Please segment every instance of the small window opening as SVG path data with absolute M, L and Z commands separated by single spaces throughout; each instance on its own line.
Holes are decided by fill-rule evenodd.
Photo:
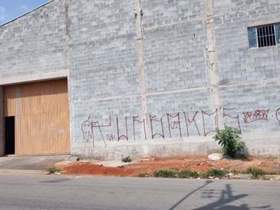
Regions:
M 270 24 L 257 26 L 251 27 L 248 28 L 248 35 L 249 47 L 252 48 L 259 48 L 273 46 L 280 45 L 280 23 L 273 23 L 275 24 Z
M 258 43 L 258 47 L 263 47 L 272 46 L 276 45 L 276 42 L 275 29 L 273 24 L 269 25 L 261 26 L 257 27 L 257 33 Z

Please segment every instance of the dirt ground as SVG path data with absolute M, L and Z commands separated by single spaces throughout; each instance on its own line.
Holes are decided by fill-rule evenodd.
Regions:
M 204 157 L 198 156 L 200 157 L 188 157 L 166 158 L 154 158 L 143 160 L 138 161 L 134 163 L 124 166 L 114 167 L 106 167 L 101 164 L 88 161 L 74 162 L 69 163 L 63 162 L 56 164 L 56 167 L 62 169 L 64 174 L 78 175 L 91 175 L 114 176 L 138 176 L 141 174 L 145 174 L 152 175 L 156 171 L 160 169 L 167 169 L 190 170 L 200 172 L 205 172 L 208 170 L 213 168 L 218 169 L 222 169 L 231 172 L 241 173 L 246 171 L 250 167 L 256 167 L 261 169 L 268 174 L 280 174 L 280 158 L 257 158 L 251 157 L 247 160 L 229 160 L 211 161 Z

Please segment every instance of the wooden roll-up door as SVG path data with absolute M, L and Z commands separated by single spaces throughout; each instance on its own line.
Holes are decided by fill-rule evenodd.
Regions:
M 5 117 L 14 117 L 15 121 L 15 153 L 18 155 L 37 155 L 60 154 L 68 154 L 70 146 L 69 143 L 69 111 L 67 87 L 67 79 L 63 79 L 59 80 L 48 81 L 8 86 L 4 87 L 4 111 Z

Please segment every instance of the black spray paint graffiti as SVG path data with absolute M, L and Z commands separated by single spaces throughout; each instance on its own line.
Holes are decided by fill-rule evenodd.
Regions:
M 222 113 L 224 124 L 226 126 L 234 127 L 235 128 L 242 132 L 242 123 L 247 126 L 252 123 L 256 123 L 257 121 L 268 122 L 270 110 L 266 109 L 257 109 L 253 111 L 240 113 L 236 113 L 233 109 L 223 108 L 221 112 L 218 109 L 213 112 L 202 111 L 188 112 L 167 113 L 159 116 L 154 114 L 147 115 L 147 119 L 144 119 L 136 115 L 137 116 L 128 117 L 110 116 L 101 122 L 90 116 L 81 124 L 81 128 L 84 140 L 87 142 L 92 142 L 93 146 L 94 146 L 96 140 L 102 140 L 106 146 L 108 142 L 114 142 L 127 141 L 141 139 L 157 139 L 180 138 L 194 136 L 207 136 L 213 134 L 218 127 L 218 117 L 219 113 Z M 280 125 L 280 108 L 277 108 L 273 116 Z
M 239 114 L 231 114 L 232 109 L 230 109 L 224 108 L 223 110 L 223 114 L 224 124 L 225 126 L 232 127 L 240 131 L 241 134 L 242 132 L 240 118 Z M 233 123 L 230 123 L 231 122 Z
M 194 125 L 197 132 L 197 135 L 200 136 L 201 136 L 201 133 L 198 126 L 197 121 L 197 117 L 200 112 L 198 111 L 196 112 L 191 116 L 193 117 L 189 117 L 190 113 L 183 112 L 185 121 L 186 122 L 187 136 L 190 136 L 190 126 Z
M 83 135 L 83 137 L 86 142 L 90 142 L 94 145 L 95 140 L 102 140 L 106 146 L 107 142 L 118 141 L 125 141 L 141 139 L 163 139 L 177 137 L 183 137 L 207 135 L 214 131 L 217 128 L 216 125 L 212 128 L 207 128 L 207 118 L 209 118 L 208 120 L 214 116 L 215 120 L 217 117 L 217 111 L 213 113 L 208 113 L 204 111 L 199 111 L 192 113 L 181 112 L 175 113 L 167 113 L 163 115 L 159 116 L 151 114 L 147 115 L 147 119 L 143 119 L 138 116 L 120 118 L 119 116 L 111 116 L 107 119 L 105 123 L 99 121 L 95 119 L 91 116 L 81 124 L 81 128 Z
M 212 133 L 213 132 L 215 132 L 218 128 L 218 111 L 220 110 L 216 109 L 214 112 L 210 113 L 203 111 L 202 110 L 202 114 L 203 128 L 204 136 L 206 136 Z M 207 130 L 206 127 L 206 123 L 205 118 L 207 117 L 209 118 L 210 116 L 210 119 L 213 115 L 214 117 L 215 126 L 212 126 L 212 131 L 211 129 Z
M 152 115 L 150 114 L 149 116 L 150 120 L 151 136 L 152 140 L 153 139 L 157 137 L 160 137 L 164 139 L 165 137 L 164 126 L 163 121 L 163 117 L 161 117 L 158 119 L 156 115 Z M 159 131 L 157 133 L 155 130 L 155 123 L 159 123 L 160 127 Z
M 280 126 L 280 109 L 279 107 L 276 111 L 276 118 L 279 123 Z
M 172 138 L 172 130 L 178 129 L 180 137 L 182 137 L 181 118 L 180 120 L 180 116 L 181 117 L 180 113 L 173 114 L 167 113 L 166 116 L 167 114 L 168 129 L 169 133 L 169 137 Z
M 82 123 L 81 128 L 83 133 L 83 137 L 86 142 L 90 142 L 90 140 L 93 144 L 94 147 L 95 139 L 96 132 L 99 132 L 102 137 L 102 139 L 105 145 L 107 145 L 102 131 L 103 128 L 110 127 L 112 126 L 112 118 L 110 117 L 107 124 L 100 124 L 100 122 L 99 121 L 95 121 L 93 120 L 91 115 L 90 115 L 87 120 Z
M 135 116 L 131 117 L 133 118 L 133 137 L 135 141 L 136 139 L 136 125 L 139 125 L 139 123 L 142 127 L 144 135 L 144 138 L 147 139 L 147 137 L 146 124 L 144 119 L 141 120 L 139 117 L 140 116 Z
M 123 140 L 127 140 L 129 139 L 128 134 L 128 117 L 125 117 L 125 133 L 123 134 L 120 133 L 120 129 L 119 118 L 117 115 L 116 117 L 117 137 L 118 141 Z

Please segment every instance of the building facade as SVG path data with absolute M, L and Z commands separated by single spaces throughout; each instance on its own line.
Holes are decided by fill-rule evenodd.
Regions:
M 212 137 L 216 129 L 230 126 L 239 129 L 252 155 L 280 155 L 280 97 L 278 93 L 280 86 L 280 0 L 263 0 L 255 1 L 233 0 L 78 0 L 54 0 L 27 14 L 0 27 L 0 90 L 1 103 L 0 115 L 2 120 L 0 124 L 1 154 L 15 153 L 19 155 L 48 154 L 63 154 L 67 153 L 104 159 L 119 159 L 129 155 L 133 157 L 205 154 L 217 150 L 217 146 Z

